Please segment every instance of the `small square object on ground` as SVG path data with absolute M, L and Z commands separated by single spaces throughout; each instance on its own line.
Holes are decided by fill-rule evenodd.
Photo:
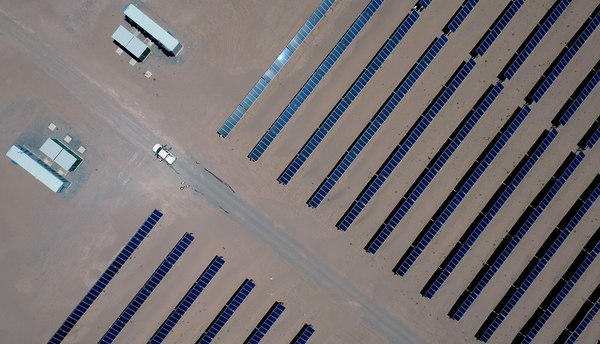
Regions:
M 64 140 L 66 143 L 70 143 L 72 140 L 72 136 L 71 138 L 68 134 L 67 136 L 65 136 Z
M 129 64 L 132 66 L 136 66 L 134 65 L 138 62 L 136 60 L 132 58 L 131 60 L 130 58 Z
M 50 123 L 48 127 L 49 130 L 52 131 L 53 131 L 57 128 L 55 124 L 54 123 Z
M 81 145 L 78 149 L 78 151 L 80 154 L 84 154 L 86 150 L 86 148 L 82 146 Z
M 150 78 L 152 75 L 152 73 L 151 72 L 147 70 L 144 74 L 146 78 Z
M 119 48 L 117 48 L 115 52 L 117 53 L 115 54 L 122 55 L 123 51 L 123 49 Z

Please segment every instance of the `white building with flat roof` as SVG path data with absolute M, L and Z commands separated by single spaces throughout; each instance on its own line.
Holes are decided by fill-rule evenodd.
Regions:
M 54 192 L 59 192 L 65 188 L 70 184 L 66 179 L 53 170 L 26 148 L 20 145 L 13 145 L 5 155 L 9 158 Z
M 183 47 L 180 42 L 176 39 L 168 32 L 147 16 L 133 4 L 128 4 L 124 11 L 125 18 L 129 20 L 145 33 L 150 36 L 165 50 L 175 56 L 179 54 Z
M 66 171 L 74 171 L 79 165 L 83 159 L 65 145 L 56 139 L 52 139 L 48 138 L 45 142 L 40 148 L 40 151 Z
M 128 51 L 134 58 L 141 62 L 143 62 L 150 53 L 150 48 L 142 41 L 125 28 L 123 26 L 119 26 L 112 36 L 113 40 L 124 49 Z

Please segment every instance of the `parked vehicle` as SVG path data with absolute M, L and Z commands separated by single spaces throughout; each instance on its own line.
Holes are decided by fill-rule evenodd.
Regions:
M 176 160 L 176 158 L 166 147 L 166 145 L 156 144 L 153 148 L 153 152 L 155 153 L 156 157 L 162 161 L 165 161 L 168 165 L 172 165 Z

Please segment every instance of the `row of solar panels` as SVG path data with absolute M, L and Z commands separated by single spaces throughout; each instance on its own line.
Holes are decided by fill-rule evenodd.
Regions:
M 501 73 L 499 77 L 502 80 L 511 79 L 527 58 L 533 51 L 552 26 L 562 14 L 571 2 L 571 0 L 557 0 L 554 4 L 547 12 L 540 22 L 537 25 L 536 29 L 532 32 L 518 49 L 511 59 L 509 63 Z
M 285 306 L 280 302 L 275 302 L 248 337 L 243 344 L 257 344 L 261 341 L 264 336 L 283 312 L 285 310 Z
M 521 298 L 567 238 L 600 195 L 600 175 L 597 176 L 563 218 L 534 256 L 528 265 L 514 283 L 477 332 L 476 338 L 486 343 Z
M 271 65 L 246 96 L 234 111 L 224 123 L 218 131 L 218 135 L 222 137 L 226 137 L 256 101 L 283 67 L 289 60 L 294 53 L 334 4 L 336 0 L 322 0 L 322 1 L 278 57 Z
M 436 38 L 425 52 L 419 59 L 376 113 L 371 120 L 355 140 L 325 179 L 309 199 L 307 203 L 310 207 L 316 208 L 324 199 L 325 197 L 345 172 L 387 119 L 406 94 L 411 88 L 444 46 L 448 39 L 446 35 Z
M 395 48 L 416 22 L 419 17 L 419 13 L 413 9 L 402 21 L 380 49 L 367 65 L 322 122 L 278 178 L 278 182 L 284 185 L 288 183 L 333 127 L 342 116 L 350 105 L 391 54 Z
M 471 57 L 483 56 L 485 53 L 494 42 L 503 30 L 508 24 L 519 10 L 523 4 L 524 4 L 525 0 L 512 0 L 504 9 L 499 16 L 490 27 L 486 33 L 471 52 Z
M 161 211 L 155 209 L 120 252 L 109 266 L 80 302 L 70 314 L 65 321 L 53 335 L 49 341 L 50 344 L 57 344 L 61 343 L 71 330 L 116 274 L 154 227 L 163 215 Z
M 466 0 L 452 17 L 450 21 L 444 26 L 443 32 L 446 33 L 455 32 L 462 23 L 470 13 L 475 6 L 480 0 Z
M 530 318 L 521 329 L 515 338 L 515 342 L 529 343 L 534 338 L 554 312 L 559 306 L 578 281 L 593 262 L 600 252 L 600 230 L 597 229 L 595 233 L 586 244 L 583 249 L 545 298 Z
M 125 326 L 154 290 L 190 245 L 194 239 L 193 235 L 189 233 L 185 233 L 182 237 L 159 266 L 152 274 L 142 287 L 106 332 L 98 343 L 108 344 L 113 342 Z
M 275 121 L 248 155 L 250 160 L 255 161 L 259 159 L 268 147 L 283 128 L 287 124 L 325 76 L 337 61 L 366 24 L 368 23 L 372 16 L 382 4 L 384 0 L 371 0 L 362 12 L 317 68 Z
M 595 316 L 600 310 L 600 284 L 598 284 L 596 288 L 583 304 L 576 314 L 556 340 L 556 343 L 563 343 L 574 344 L 578 338 Z

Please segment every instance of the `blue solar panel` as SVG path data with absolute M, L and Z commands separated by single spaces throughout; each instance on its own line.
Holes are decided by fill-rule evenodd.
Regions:
M 196 343 L 210 343 L 215 337 L 241 304 L 253 289 L 255 285 L 253 281 L 249 279 L 246 279 L 219 313 L 201 336 Z
M 282 68 L 286 64 L 297 49 L 325 15 L 328 10 L 332 7 L 336 0 L 323 0 L 300 29 L 278 57 L 267 70 L 263 76 L 258 81 L 218 131 L 218 135 L 222 137 L 226 137 L 242 118 Z
M 416 11 L 412 10 L 403 20 L 392 34 L 346 92 L 336 105 L 330 112 L 294 158 L 278 178 L 279 183 L 283 184 L 287 184 L 329 132 L 332 128 L 342 116 L 353 101 L 366 85 L 375 73 L 381 66 L 417 20 L 420 14 Z
M 444 30 L 446 32 L 455 32 L 478 2 L 480 0 L 465 0 L 465 1 L 446 26 Z
M 590 80 L 588 80 L 584 87 L 576 91 L 569 100 L 569 104 L 567 108 L 560 114 L 560 118 L 558 120 L 561 125 L 565 125 L 572 116 L 577 110 L 587 97 L 593 90 L 596 86 L 600 80 L 600 69 L 599 71 L 594 72 Z
M 544 300 L 538 308 L 538 309 L 526 324 L 518 333 L 522 343 L 530 343 L 548 320 L 587 269 L 592 263 L 600 252 L 600 244 L 598 240 L 597 232 L 588 243 L 586 247 L 591 244 L 592 248 L 588 251 L 584 249 Z
M 155 209 L 144 223 L 136 232 L 97 281 L 79 303 L 52 337 L 48 343 L 56 344 L 61 343 L 79 320 L 107 285 L 118 272 L 124 263 L 130 258 L 132 254 L 146 237 L 163 215 L 161 211 Z
M 538 82 L 528 98 L 538 103 L 542 97 L 563 70 L 594 31 L 600 22 L 600 12 L 596 11 L 594 16 L 587 21 L 578 32 L 572 41 L 568 44 L 566 49 L 558 56 L 551 66 L 550 70 L 546 72 Z
M 448 139 L 444 145 L 413 184 L 384 222 L 378 231 L 364 249 L 370 253 L 375 253 L 411 208 L 416 201 L 429 184 L 456 150 L 462 141 L 472 129 L 503 89 L 503 85 L 499 83 L 489 88 L 475 107 L 455 130 Z M 406 271 L 395 269 L 397 274 L 404 274 Z
M 487 269 L 484 275 L 476 277 L 471 283 L 468 288 L 469 298 L 461 300 L 454 305 L 449 315 L 452 319 L 459 320 L 479 294 L 491 279 L 499 268 L 509 256 L 520 241 L 570 176 L 585 157 L 584 152 L 578 152 L 560 175 L 553 177 L 531 203 L 525 212 L 505 237 L 494 253 L 486 263 Z
M 371 0 L 370 2 L 351 26 L 337 43 L 331 51 L 294 97 L 259 141 L 248 155 L 248 158 L 253 161 L 257 161 L 280 132 L 286 124 L 287 124 L 325 76 L 343 53 L 348 46 L 354 39 L 370 19 L 383 2 L 385 0 Z
M 216 256 L 211 262 L 177 305 L 167 318 L 157 330 L 150 339 L 149 342 L 153 344 L 162 343 L 163 341 L 200 294 L 203 291 L 223 265 L 225 261 L 221 256 Z
M 445 87 L 431 103 L 428 108 L 413 126 L 405 135 L 398 145 L 375 174 L 337 224 L 337 228 L 341 230 L 347 230 L 367 204 L 391 174 L 428 126 L 474 67 L 476 63 L 474 59 L 470 59 L 459 67 L 455 73 L 447 83 Z
M 580 203 L 576 203 L 572 209 L 577 211 L 573 216 L 569 211 L 566 216 L 561 222 L 569 221 L 563 228 L 560 224 L 554 231 L 558 234 L 556 237 L 550 236 L 538 251 L 531 262 L 532 268 L 530 271 L 526 270 L 522 273 L 506 294 L 502 301 L 488 317 L 485 323 L 478 331 L 476 335 L 477 339 L 487 342 L 504 319 L 510 312 L 525 292 L 528 289 L 568 236 L 574 229 L 585 214 L 593 204 L 600 194 L 600 178 L 596 178 L 587 190 L 592 190 L 590 195 Z
M 113 342 L 121 331 L 149 296 L 170 270 L 176 262 L 189 246 L 194 239 L 193 235 L 189 233 L 185 233 L 179 241 L 134 297 L 103 336 L 99 342 L 100 343 L 104 344 Z
M 275 303 L 263 318 L 245 341 L 244 344 L 258 344 L 262 339 L 278 318 L 282 314 L 286 307 L 280 302 L 275 302 Z
M 482 56 L 493 43 L 503 30 L 508 24 L 521 7 L 524 4 L 525 0 L 512 0 L 506 7 L 474 49 L 472 54 L 475 56 Z
M 564 330 L 555 342 L 558 343 L 565 343 L 574 344 L 578 339 L 581 334 L 599 311 L 600 311 L 600 283 L 583 304 L 577 313 Z
M 291 344 L 306 344 L 315 331 L 312 325 L 306 324 L 305 324 L 299 332 L 294 338 L 291 342 Z
M 431 45 L 396 88 L 392 94 L 380 108 L 367 126 L 361 133 L 337 164 L 307 202 L 310 207 L 317 207 L 349 167 L 357 156 L 371 139 L 403 98 L 430 63 L 444 46 L 448 39 L 446 36 L 439 36 Z
M 520 67 L 535 48 L 556 21 L 562 14 L 569 4 L 570 4 L 571 0 L 557 0 L 553 6 L 549 10 L 541 22 L 536 27 L 536 28 L 517 52 L 514 59 L 511 62 L 504 70 L 501 74 L 501 79 L 511 79 Z

